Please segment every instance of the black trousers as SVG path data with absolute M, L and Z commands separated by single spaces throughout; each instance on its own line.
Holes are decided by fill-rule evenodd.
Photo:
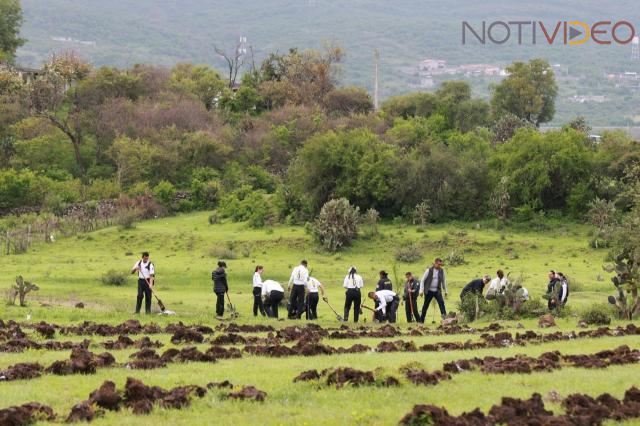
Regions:
M 309 293 L 307 296 L 307 319 L 310 320 L 314 320 L 318 318 L 317 315 L 317 308 L 319 301 L 319 295 L 316 291 L 316 293 Z
M 388 304 L 387 311 L 387 316 L 389 323 L 396 323 L 397 317 L 397 311 L 399 307 L 399 298 L 396 296 L 390 304 Z
M 354 322 L 356 323 L 358 322 L 361 306 L 361 293 L 359 289 L 347 289 L 345 302 L 344 309 L 344 320 L 348 322 L 349 314 L 352 304 L 354 308 Z
M 278 318 L 278 307 L 280 303 L 284 297 L 284 293 L 279 291 L 272 291 L 265 300 L 264 305 L 268 317 Z
M 265 316 L 265 310 L 263 304 L 261 295 L 262 289 L 259 287 L 253 287 L 254 304 L 253 305 L 253 315 L 257 317 L 258 311 L 260 312 L 262 316 Z
M 420 313 L 418 309 L 417 299 L 418 295 L 417 293 L 413 293 L 409 296 L 411 300 L 407 299 L 405 301 L 405 311 L 408 324 L 414 321 L 414 317 L 416 322 L 421 322 L 421 317 Z
M 295 318 L 300 319 L 303 312 L 304 312 L 305 294 L 305 285 L 296 285 L 294 284 L 291 291 L 290 298 L 289 315 L 290 317 L 294 316 Z M 292 312 L 295 308 L 295 315 L 292 315 Z
M 145 279 L 139 278 L 138 281 L 138 286 L 136 306 L 135 312 L 139 314 L 142 304 L 143 297 L 145 300 L 145 312 L 150 314 L 151 310 L 151 304 L 152 292 L 150 287 Z
M 421 317 L 420 322 L 424 323 L 430 303 L 435 298 L 438 304 L 442 318 L 446 316 L 446 310 L 443 296 L 441 291 L 427 291 L 422 309 Z
M 224 299 L 225 293 L 223 292 L 216 292 L 217 299 L 216 300 L 216 315 L 219 316 L 223 316 L 224 314 Z

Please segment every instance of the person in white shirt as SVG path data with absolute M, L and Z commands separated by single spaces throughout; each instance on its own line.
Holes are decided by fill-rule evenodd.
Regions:
M 357 269 L 353 266 L 349 268 L 348 275 L 344 278 L 343 287 L 346 288 L 346 296 L 344 308 L 344 322 L 348 321 L 351 305 L 354 309 L 354 322 L 357 323 L 360 315 L 362 302 L 361 293 L 361 289 L 363 288 L 364 284 L 362 277 L 357 274 Z
M 501 270 L 497 270 L 497 277 L 493 278 L 490 283 L 485 296 L 487 300 L 494 300 L 499 295 L 503 293 L 508 283 L 508 279 L 504 276 L 504 272 Z
M 151 307 L 152 289 L 154 285 L 155 271 L 154 265 L 150 261 L 148 252 L 144 252 L 140 261 L 136 262 L 131 270 L 131 274 L 138 273 L 138 288 L 135 314 L 139 314 L 142 304 L 143 297 L 145 300 L 145 311 L 148 315 L 151 311 Z
M 264 306 L 268 317 L 278 318 L 278 307 L 280 303 L 284 297 L 284 291 L 281 285 L 277 282 L 273 280 L 265 280 L 262 284 L 262 289 L 261 293 L 264 299 Z
M 381 313 L 381 315 L 376 315 L 379 321 L 384 322 L 385 318 L 391 323 L 396 323 L 396 314 L 400 301 L 396 293 L 390 290 L 380 290 L 376 292 L 369 292 L 368 297 L 378 303 L 378 307 L 375 309 L 376 313 Z
M 289 299 L 289 318 L 300 319 L 304 309 L 305 289 L 309 275 L 307 260 L 302 260 L 300 264 L 292 270 L 287 289 L 290 294 Z
M 254 317 L 257 317 L 259 311 L 263 317 L 266 315 L 263 304 L 262 299 L 262 286 L 263 284 L 261 275 L 264 271 L 264 267 L 260 265 L 255 267 L 255 272 L 253 276 L 253 288 L 252 288 L 254 299 L 253 309 L 253 313 Z
M 306 320 L 313 320 L 317 319 L 317 307 L 319 300 L 319 290 L 322 294 L 323 299 L 326 299 L 325 292 L 323 284 L 313 277 L 309 277 L 307 283 L 306 287 L 307 295 L 307 301 Z

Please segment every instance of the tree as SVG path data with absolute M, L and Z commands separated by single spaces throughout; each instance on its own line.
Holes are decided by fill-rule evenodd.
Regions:
M 35 115 L 46 119 L 55 127 L 59 129 L 67 136 L 73 147 L 75 158 L 81 175 L 85 175 L 86 167 L 81 151 L 84 141 L 84 133 L 85 127 L 83 122 L 85 110 L 81 102 L 81 98 L 75 89 L 74 84 L 84 79 L 91 71 L 90 65 L 83 61 L 70 51 L 60 55 L 54 55 L 44 68 L 44 76 L 30 83 L 27 87 L 27 95 L 25 99 L 31 112 Z
M 239 71 L 244 67 L 246 51 L 242 42 L 238 42 L 232 50 L 226 50 L 222 47 L 214 46 L 214 50 L 217 55 L 225 61 L 228 71 L 228 88 L 232 89 L 235 87 Z
M 555 80 L 553 70 L 547 61 L 542 59 L 533 59 L 527 63 L 521 62 L 515 62 L 507 68 L 508 76 L 499 84 L 493 88 L 493 95 L 491 100 L 494 116 L 499 117 L 506 113 L 510 113 L 537 126 L 552 119 L 555 112 L 555 100 L 558 90 Z
M 371 112 L 373 109 L 373 103 L 370 96 L 365 89 L 357 87 L 348 87 L 331 90 L 325 97 L 324 102 L 325 109 L 330 113 L 333 112 L 335 113 L 348 115 L 353 114 L 365 114 Z
M 171 88 L 175 90 L 198 98 L 205 106 L 209 111 L 214 105 L 215 99 L 221 94 L 225 86 L 224 82 L 217 71 L 206 65 L 195 65 L 185 63 L 176 65 L 172 70 L 169 82 Z
M 507 142 L 509 140 L 513 137 L 518 129 L 522 128 L 533 127 L 533 125 L 525 120 L 511 113 L 504 113 L 496 120 L 494 122 L 492 130 L 494 134 L 493 141 L 495 144 Z
M 117 167 L 117 180 L 119 184 L 123 186 L 132 184 L 148 178 L 151 173 L 154 166 L 154 161 L 153 156 L 156 151 L 147 141 L 125 137 L 119 137 L 113 144 L 109 150 L 110 155 Z
M 342 247 L 348 245 L 357 235 L 358 225 L 360 217 L 359 208 L 352 206 L 346 198 L 341 198 L 328 201 L 323 206 L 319 215 L 312 225 L 311 230 L 314 237 L 325 249 L 331 252 L 337 251 Z
M 19 0 L 0 0 L 0 62 L 7 62 L 11 63 L 14 62 L 16 50 L 25 43 L 25 40 L 19 37 L 20 28 L 23 21 L 22 8 Z

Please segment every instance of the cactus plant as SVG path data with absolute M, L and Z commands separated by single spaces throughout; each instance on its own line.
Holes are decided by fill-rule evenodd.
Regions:
M 614 264 L 603 266 L 603 269 L 610 273 L 617 274 L 610 279 L 616 288 L 617 295 L 608 297 L 609 303 L 615 305 L 621 318 L 631 320 L 640 308 L 640 302 L 638 296 L 638 282 L 640 274 L 637 261 L 630 250 L 624 250 L 621 254 L 616 257 Z
M 26 296 L 29 292 L 34 291 L 38 291 L 39 287 L 35 284 L 28 281 L 24 281 L 23 276 L 18 276 L 16 278 L 16 282 L 10 289 L 13 293 L 13 300 L 11 304 L 15 304 L 15 298 L 19 296 L 19 302 L 22 307 L 26 306 Z

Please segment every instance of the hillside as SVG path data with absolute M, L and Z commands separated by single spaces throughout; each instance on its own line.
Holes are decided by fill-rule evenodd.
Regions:
M 25 16 L 23 36 L 30 41 L 19 51 L 19 62 L 28 65 L 37 65 L 51 52 L 63 49 L 75 49 L 98 64 L 125 66 L 140 62 L 169 65 L 182 61 L 222 65 L 213 53 L 213 44 L 232 46 L 239 35 L 247 37 L 248 44 L 252 46 L 257 60 L 274 51 L 284 51 L 291 47 L 316 48 L 327 42 L 337 43 L 346 49 L 347 57 L 344 63 L 342 79 L 345 84 L 357 84 L 372 89 L 373 49 L 381 51 L 382 96 L 416 90 L 420 80 L 414 75 L 418 62 L 425 58 L 441 58 L 453 65 L 467 63 L 494 63 L 504 66 L 515 60 L 542 57 L 569 68 L 569 78 L 562 82 L 556 123 L 566 121 L 579 114 L 587 116 L 594 125 L 626 125 L 636 118 L 630 112 L 639 100 L 639 93 L 617 88 L 605 79 L 604 72 L 639 71 L 640 64 L 630 61 L 630 46 L 519 46 L 515 44 L 500 46 L 461 45 L 461 21 L 478 23 L 484 20 L 536 20 L 551 21 L 577 19 L 590 22 L 628 18 L 638 5 L 633 0 L 605 4 L 594 0 L 557 3 L 547 0 L 528 4 L 503 0 L 490 0 L 481 4 L 468 0 L 447 4 L 434 1 L 402 0 L 391 3 L 372 0 L 342 2 L 335 0 L 271 0 L 255 3 L 221 0 L 214 1 L 188 0 L 183 2 L 144 0 L 133 2 L 118 0 L 107 2 L 88 0 L 81 3 L 70 0 L 23 0 Z M 604 103 L 577 104 L 568 100 L 573 95 L 607 95 Z M 471 78 L 477 92 L 486 95 L 491 79 Z

